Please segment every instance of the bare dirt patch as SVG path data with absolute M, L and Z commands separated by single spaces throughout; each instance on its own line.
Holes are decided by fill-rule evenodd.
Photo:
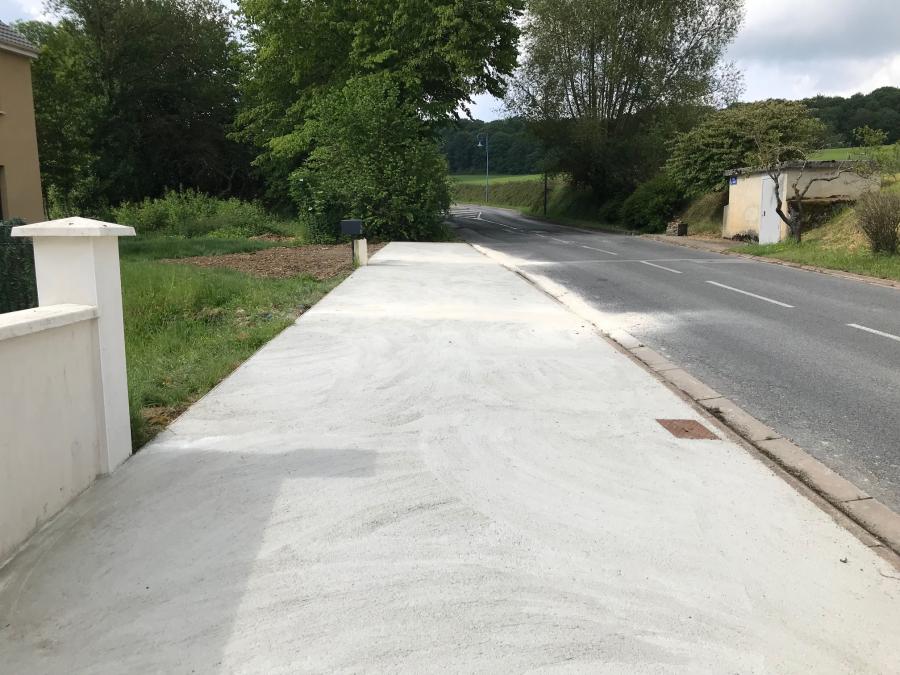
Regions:
M 308 245 L 297 247 L 279 247 L 269 248 L 254 252 L 192 257 L 161 261 L 176 264 L 189 264 L 201 267 L 234 269 L 253 276 L 275 278 L 285 278 L 302 275 L 307 275 L 322 280 L 352 271 L 350 243 L 337 245 Z M 369 256 L 378 251 L 385 244 L 373 244 L 368 245 Z

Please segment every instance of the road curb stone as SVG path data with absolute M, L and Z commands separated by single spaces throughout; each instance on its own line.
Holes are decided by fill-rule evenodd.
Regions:
M 712 416 L 762 454 L 801 482 L 900 557 L 900 515 L 825 465 L 808 452 L 782 436 L 733 402 L 717 393 L 626 331 L 620 329 L 608 330 L 566 297 L 547 285 L 544 280 L 517 267 L 502 256 L 478 244 L 470 244 L 473 248 L 521 277 L 580 317 L 593 325 L 601 336 L 617 346 L 661 380 L 680 392 L 699 409 Z

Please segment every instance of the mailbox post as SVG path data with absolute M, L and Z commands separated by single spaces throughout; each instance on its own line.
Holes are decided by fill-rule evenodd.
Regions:
M 341 220 L 341 235 L 351 236 L 351 243 L 352 261 L 355 266 L 363 266 L 367 265 L 367 241 L 363 236 L 363 224 L 362 220 L 354 219 Z

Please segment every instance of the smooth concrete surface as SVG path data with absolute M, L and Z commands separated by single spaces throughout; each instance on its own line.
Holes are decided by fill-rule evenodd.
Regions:
M 855 324 L 900 337 L 900 292 L 896 289 L 730 255 L 692 249 L 624 234 L 578 230 L 530 218 L 506 209 L 461 206 L 455 221 L 469 240 L 507 258 L 510 264 L 555 283 L 568 300 L 595 314 L 606 330 L 624 330 L 819 459 L 825 464 L 900 514 L 900 341 L 850 326 Z M 771 299 L 793 307 L 772 304 Z
M 121 468 L 83 494 L 0 573 L 0 665 L 10 673 L 207 672 L 518 672 L 524 670 L 623 673 L 897 673 L 896 629 L 900 622 L 899 573 L 746 451 L 729 442 L 675 439 L 656 418 L 701 419 L 686 403 L 548 296 L 464 244 L 390 244 Z

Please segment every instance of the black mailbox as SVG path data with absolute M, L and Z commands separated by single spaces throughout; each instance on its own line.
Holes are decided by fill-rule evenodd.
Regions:
M 352 237 L 360 237 L 362 233 L 363 224 L 362 220 L 352 219 L 340 221 L 342 235 L 348 235 Z

